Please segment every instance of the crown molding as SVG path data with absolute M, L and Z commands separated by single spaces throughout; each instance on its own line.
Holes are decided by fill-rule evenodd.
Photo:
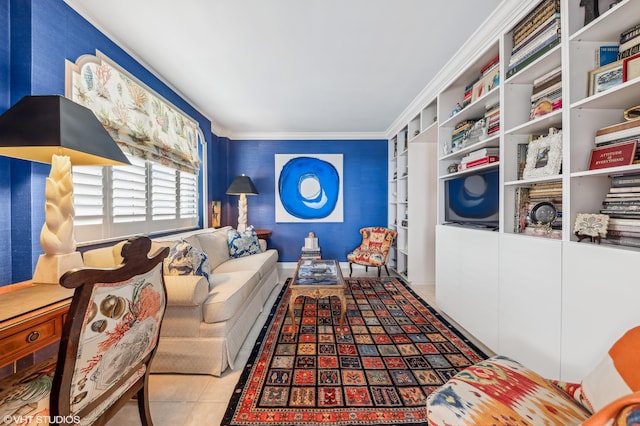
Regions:
M 473 63 L 476 59 L 486 52 L 486 47 L 494 43 L 499 43 L 499 36 L 518 19 L 538 0 L 503 0 L 493 13 L 486 19 L 427 85 L 391 124 L 384 133 L 387 140 L 395 134 L 424 108 L 436 100 L 439 93 L 443 90 L 464 71 L 469 63 Z
M 387 140 L 386 132 L 232 132 L 228 138 L 232 140 Z

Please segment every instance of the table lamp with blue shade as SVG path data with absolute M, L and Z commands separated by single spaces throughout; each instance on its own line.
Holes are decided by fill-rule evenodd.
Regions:
M 0 116 L 0 155 L 27 160 L 52 164 L 50 174 L 46 181 L 45 194 L 45 221 L 39 238 L 44 253 L 39 257 L 33 277 L 33 283 L 51 283 L 58 284 L 60 276 L 71 269 L 83 266 L 82 257 L 76 250 L 73 221 L 75 214 L 71 165 L 129 165 L 129 161 L 105 129 L 91 110 L 59 95 L 49 96 L 26 96 Z

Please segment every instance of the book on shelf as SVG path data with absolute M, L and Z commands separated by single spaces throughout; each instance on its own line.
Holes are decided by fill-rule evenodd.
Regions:
M 620 50 L 618 54 L 618 60 L 621 60 L 632 56 L 638 53 L 640 53 L 640 40 L 638 40 L 636 44 L 632 47 L 624 50 Z
M 486 64 L 481 68 L 480 73 L 484 75 L 490 70 L 499 65 L 499 54 L 494 57 Z
M 512 35 L 513 47 L 518 46 L 529 35 L 546 22 L 549 18 L 560 12 L 560 0 L 544 0 L 532 10 L 513 27 Z
M 611 139 L 615 139 L 619 135 L 634 134 L 634 132 L 640 133 L 640 120 L 630 120 L 624 122 L 611 125 L 598 129 L 595 134 L 596 138 L 607 135 L 612 134 L 612 133 L 617 135 Z M 625 132 L 627 133 L 620 133 Z
M 607 238 L 600 238 L 600 243 L 603 244 L 617 245 L 635 247 L 640 247 L 640 238 L 628 237 L 611 236 L 607 235 Z
M 613 231 L 629 233 L 634 233 L 640 235 L 640 220 L 639 220 L 637 225 L 613 225 L 609 224 L 607 229 L 609 230 L 607 231 Z
M 614 62 L 618 60 L 619 46 L 613 45 L 604 45 L 606 46 L 601 46 L 595 50 L 595 67 L 597 68 L 608 64 Z
M 636 193 L 636 192 L 640 193 L 640 186 L 631 186 L 629 187 L 611 187 L 609 190 L 610 193 L 625 193 L 623 192 L 632 193 Z M 637 195 L 640 196 L 640 194 Z
M 529 65 L 560 44 L 560 39 L 556 37 L 556 39 L 531 55 L 524 59 L 520 63 L 516 64 L 510 65 L 506 75 L 507 79 L 508 78 L 514 75 L 518 72 L 525 68 Z
M 633 173 L 635 174 L 613 175 L 611 178 L 611 187 L 627 187 L 640 186 L 640 173 Z
M 634 128 L 640 128 L 640 120 L 628 120 L 623 122 L 614 124 L 607 126 L 601 128 L 596 131 L 596 136 L 598 136 L 606 134 L 613 133 Z
M 632 38 L 625 42 L 621 42 L 619 46 L 618 47 L 618 53 L 623 52 L 630 49 L 639 44 L 640 44 L 640 37 L 636 36 Z
M 490 155 L 499 155 L 499 147 L 484 147 L 486 148 L 479 149 L 471 152 L 460 160 L 464 163 Z
M 636 231 L 621 230 L 608 228 L 607 231 L 607 236 L 610 237 L 627 237 L 640 238 L 640 229 L 636 229 Z
M 640 227 L 640 220 L 636 219 L 614 218 L 610 218 L 609 222 L 609 226 L 627 226 Z
M 521 233 L 527 224 L 528 215 L 528 211 L 527 209 L 529 200 L 528 197 L 529 188 L 525 187 L 517 187 L 515 190 L 515 198 L 514 221 L 514 233 Z
M 560 15 L 558 12 L 550 11 L 545 20 L 538 23 L 536 27 L 531 27 L 531 31 L 527 34 L 518 38 L 518 42 L 514 44 L 511 51 L 512 55 L 533 44 L 542 37 L 541 36 L 548 32 L 550 28 L 559 27 Z
M 526 160 L 528 149 L 528 143 L 520 143 L 517 147 L 517 152 L 516 159 L 518 167 L 517 177 L 518 181 L 523 179 L 523 174 L 526 164 Z
M 508 70 L 511 71 L 515 68 L 522 64 L 527 65 L 529 64 L 552 48 L 558 45 L 560 38 L 559 29 L 541 43 L 530 50 L 529 50 L 523 55 L 518 55 L 509 62 Z
M 560 37 L 560 22 L 558 18 L 554 23 L 533 39 L 520 47 L 512 51 L 509 63 L 511 65 L 516 64 L 526 58 L 554 40 Z
M 534 89 L 543 85 L 561 75 L 562 71 L 562 66 L 557 66 L 549 71 L 534 79 L 533 83 Z
M 561 108 L 562 106 L 562 82 L 558 82 L 553 85 L 531 96 L 530 119 L 534 119 L 542 116 Z
M 613 203 L 603 202 L 603 210 L 615 212 L 635 213 L 640 212 L 640 204 L 634 204 L 630 202 L 624 203 Z
M 533 87 L 532 94 L 531 98 L 533 99 L 537 96 L 542 96 L 546 94 L 554 91 L 561 87 L 562 77 L 559 73 L 556 76 L 539 84 L 534 84 Z
M 640 23 L 623 31 L 620 35 L 620 44 L 623 44 L 632 39 L 640 35 Z
M 473 160 L 466 163 L 461 163 L 458 167 L 458 171 L 466 170 L 475 167 L 492 163 L 497 162 L 500 158 L 496 155 L 487 155 L 489 156 L 482 157 L 478 159 Z
M 527 226 L 522 230 L 522 234 L 555 239 L 562 239 L 562 229 L 550 229 L 541 227 L 531 226 Z
M 606 168 L 629 165 L 633 163 L 636 153 L 638 144 L 638 140 L 632 140 L 634 141 L 625 142 L 594 148 L 591 153 L 588 170 L 592 170 Z

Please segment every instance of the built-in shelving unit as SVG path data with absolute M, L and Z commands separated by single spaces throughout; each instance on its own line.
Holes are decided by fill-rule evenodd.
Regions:
M 630 266 L 640 261 L 639 249 L 579 241 L 572 231 L 577 213 L 598 213 L 611 184 L 611 174 L 640 173 L 640 165 L 588 171 L 596 130 L 623 121 L 622 111 L 640 103 L 640 77 L 588 97 L 588 74 L 596 68 L 595 53 L 600 46 L 617 44 L 621 32 L 640 23 L 640 0 L 623 0 L 610 9 L 600 4 L 601 15 L 585 26 L 584 8 L 575 0 L 560 0 L 560 40 L 514 73 L 509 72 L 516 50 L 512 49 L 517 25 L 543 2 L 539 0 L 520 2 L 498 23 L 491 23 L 496 32 L 487 36 L 482 48 L 470 50 L 464 66 L 432 86 L 432 97 L 422 106 L 413 104 L 390 138 L 389 171 L 398 170 L 398 177 L 389 182 L 389 225 L 399 228 L 397 270 L 411 278 L 421 262 L 435 258 L 436 301 L 439 308 L 497 353 L 513 357 L 547 377 L 571 381 L 580 380 L 624 331 L 640 322 L 635 302 L 640 296 Z M 490 171 L 498 171 L 498 227 L 459 226 L 447 219 L 448 183 Z M 557 172 L 523 179 L 523 150 L 536 137 L 547 134 L 550 128 L 561 130 L 561 167 Z M 561 214 L 550 226 L 534 227 L 525 232 L 522 226 L 522 193 L 543 187 L 554 187 L 554 205 Z M 489 107 L 499 106 L 500 130 L 452 147 L 452 136 L 460 122 L 481 119 Z M 541 117 L 532 114 L 532 100 L 543 77 L 558 69 L 561 80 L 562 103 Z M 499 81 L 466 102 L 465 93 L 496 55 L 499 59 Z M 460 170 L 452 166 L 473 152 L 486 148 L 499 151 L 497 162 Z M 415 230 L 435 226 L 435 250 L 416 243 Z M 433 219 L 420 216 L 432 206 L 424 189 L 433 183 L 437 210 Z M 424 157 L 434 162 L 435 177 L 424 176 Z M 400 225 L 406 211 L 409 219 L 406 229 Z M 398 155 L 392 155 L 394 144 L 398 144 Z M 434 151 L 421 151 L 422 146 L 430 146 Z
M 413 284 L 434 283 L 435 269 L 435 242 L 436 188 L 435 184 L 436 170 L 435 150 L 438 132 L 436 103 L 433 102 L 423 108 L 396 134 L 389 139 L 389 167 L 391 179 L 389 187 L 389 227 L 398 231 L 395 246 L 390 255 L 393 269 Z

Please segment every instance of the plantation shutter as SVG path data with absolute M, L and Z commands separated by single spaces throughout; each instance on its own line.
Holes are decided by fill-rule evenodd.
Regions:
M 185 172 L 180 172 L 179 175 L 180 200 L 179 204 L 180 208 L 180 218 L 198 218 L 198 176 L 194 174 Z
M 151 163 L 151 214 L 153 220 L 162 220 L 175 219 L 177 216 L 177 170 L 155 163 Z
M 127 156 L 131 163 L 129 166 L 114 166 L 112 169 L 112 198 L 113 202 L 112 211 L 113 223 L 120 223 L 145 221 L 147 218 L 147 185 L 145 160 L 135 157 Z
M 102 225 L 104 221 L 105 203 L 103 192 L 103 166 L 77 166 L 72 168 L 73 174 L 75 214 L 74 220 L 75 226 L 82 225 Z

